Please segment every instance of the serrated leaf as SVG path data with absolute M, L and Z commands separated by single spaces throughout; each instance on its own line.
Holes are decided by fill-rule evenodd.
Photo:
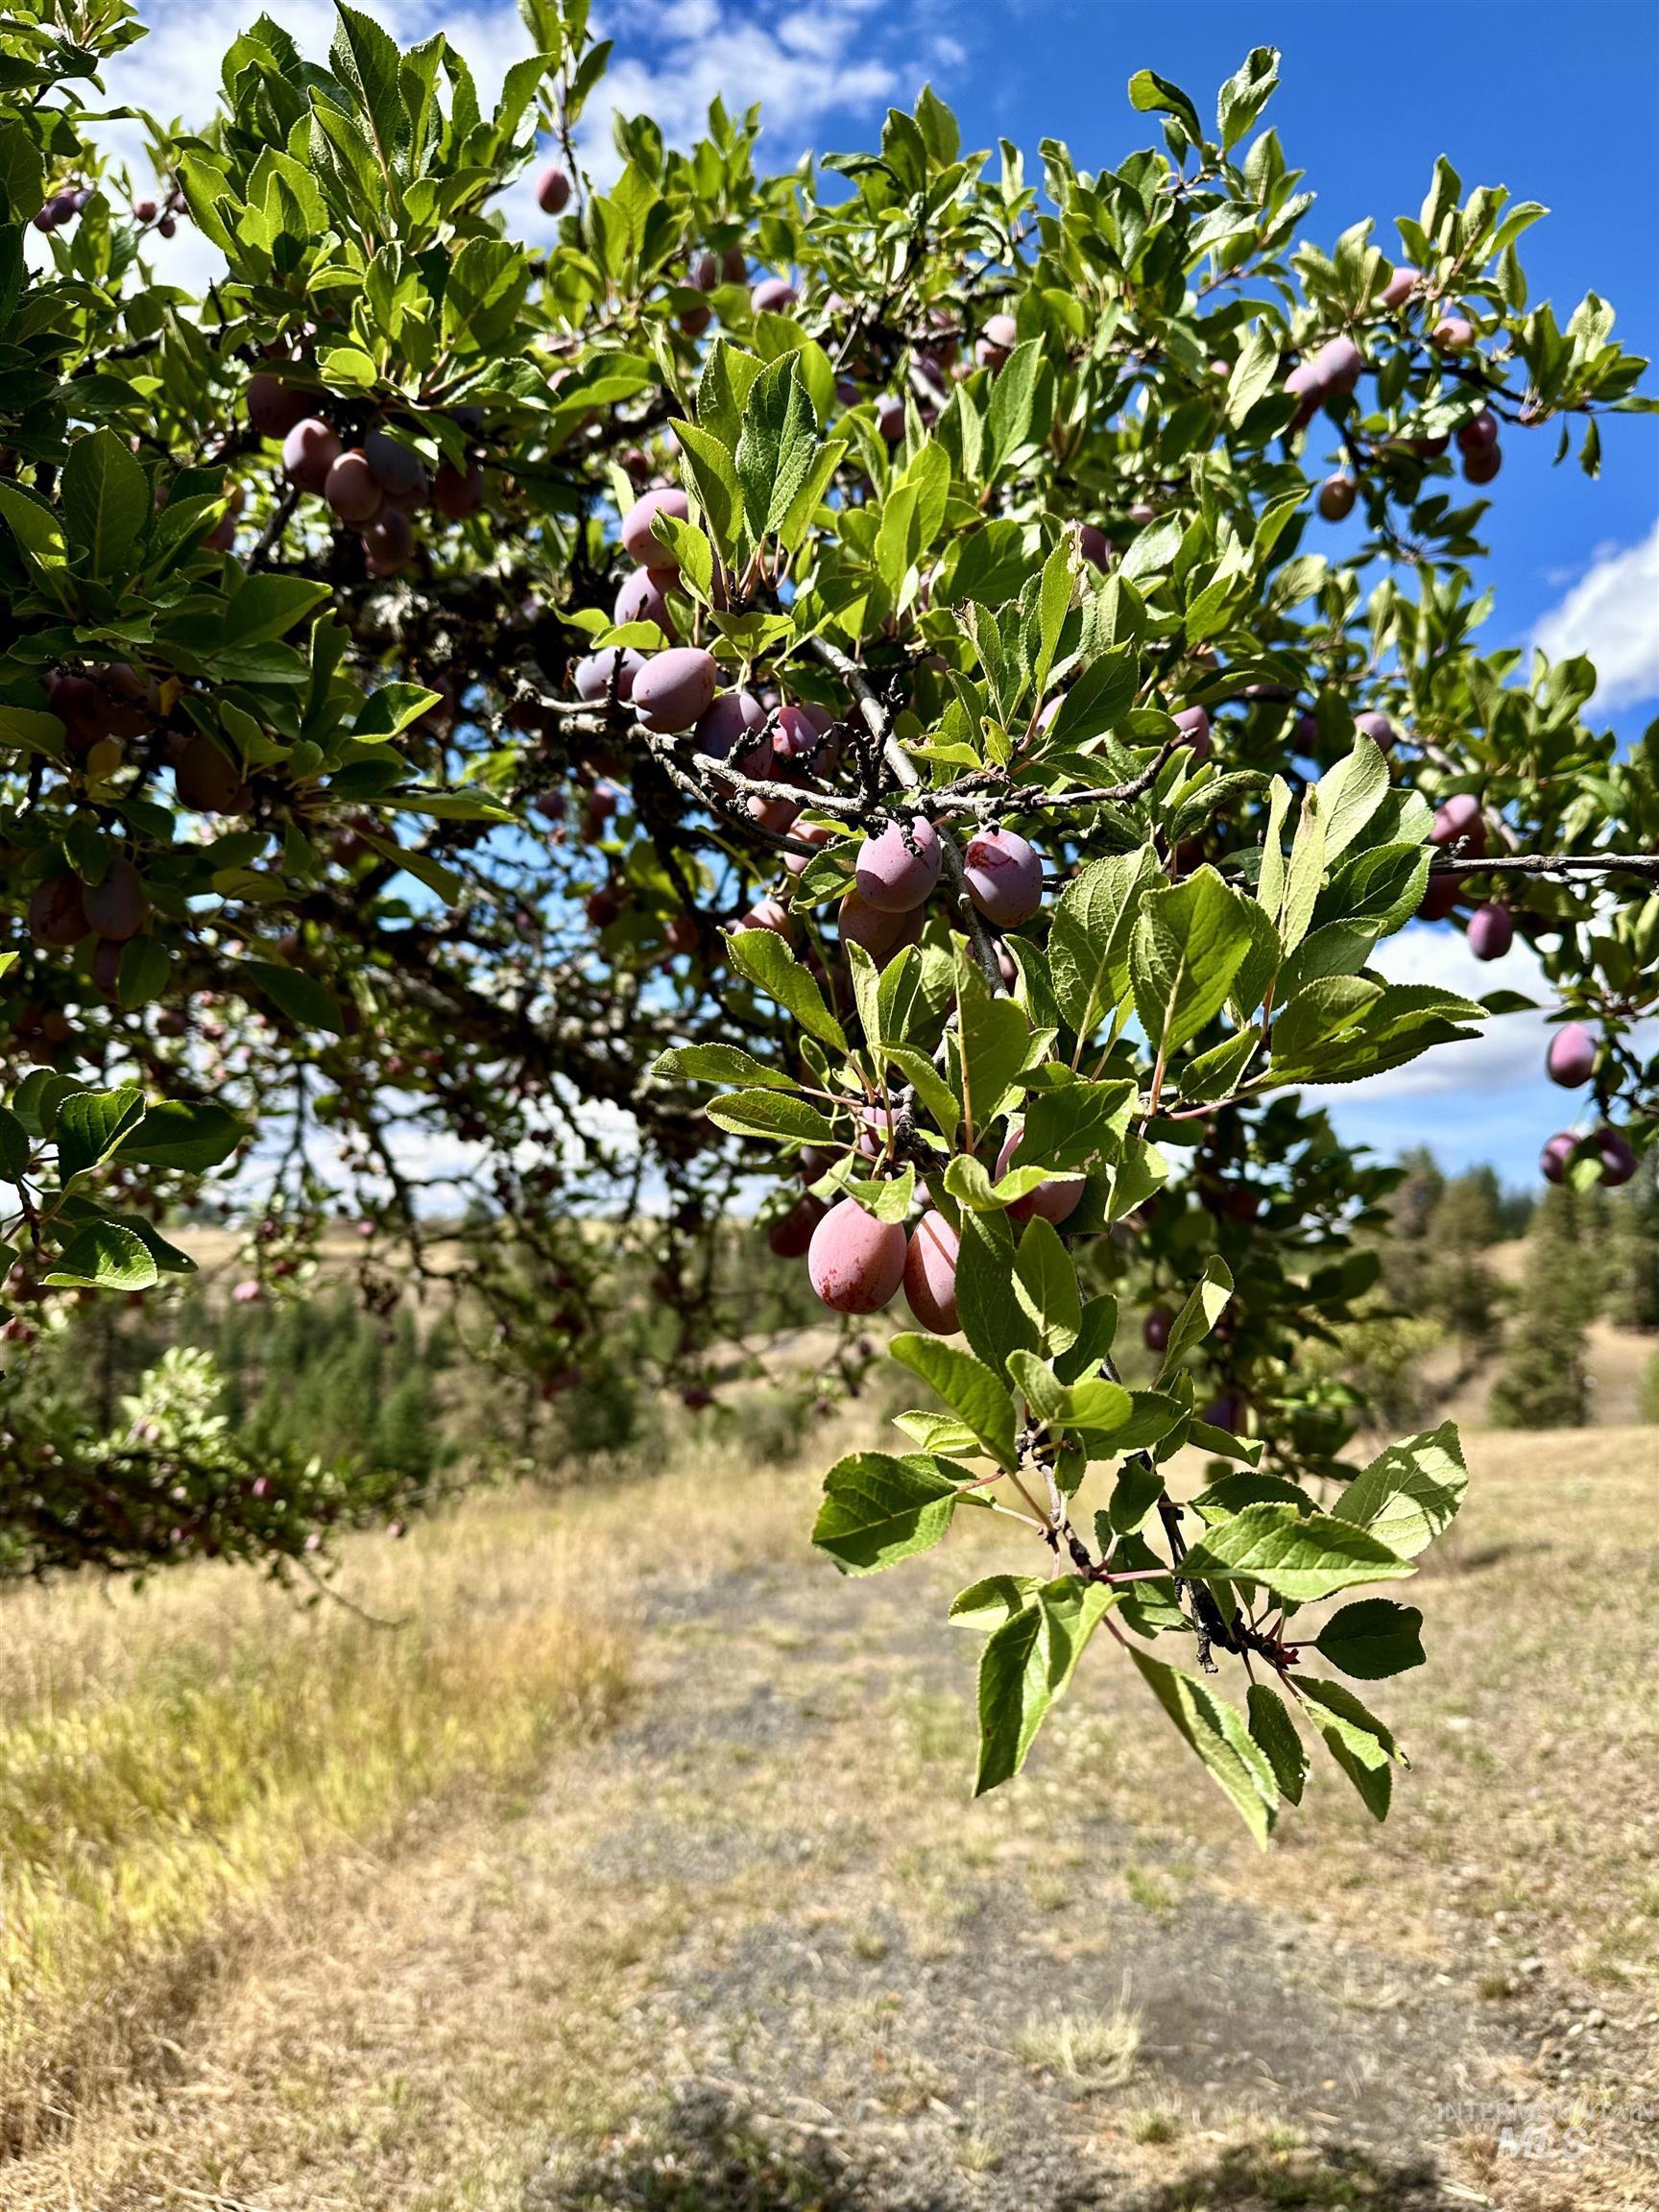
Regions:
M 1182 1576 L 1214 1582 L 1253 1581 L 1292 1604 L 1317 1599 L 1357 1584 L 1407 1576 L 1416 1572 L 1411 1561 L 1397 1554 L 1368 1529 L 1331 1514 L 1303 1512 L 1297 1505 L 1274 1502 L 1249 1505 L 1231 1518 L 1212 1524 L 1181 1561 Z
M 84 1092 L 65 1099 L 59 1110 L 56 1130 L 60 1177 L 65 1185 L 108 1157 L 144 1115 L 143 1093 L 137 1086 L 125 1086 L 104 1093 Z
M 775 930 L 753 928 L 732 932 L 725 938 L 732 965 L 793 1016 L 805 1030 L 839 1054 L 848 1052 L 845 1031 L 827 1005 L 817 984 Z
M 1034 1599 L 992 1633 L 981 1658 L 978 1681 L 980 1753 L 974 1793 L 979 1796 L 1019 1771 L 1046 1712 L 1066 1687 L 1090 1638 L 1117 1599 L 1101 1585 L 1067 1577 L 1041 1585 Z
M 149 1166 L 194 1173 L 204 1172 L 222 1164 L 247 1134 L 247 1125 L 233 1113 L 214 1101 L 190 1102 L 174 1100 L 151 1104 L 138 1124 L 120 1141 L 120 1157 Z
M 1266 1758 L 1282 1797 L 1294 1804 L 1301 1803 L 1310 1763 L 1284 1699 L 1267 1683 L 1252 1683 L 1246 1699 L 1249 1733 Z
M 709 1102 L 703 1111 L 715 1125 L 732 1133 L 774 1138 L 793 1142 L 828 1145 L 834 1142 L 832 1125 L 821 1110 L 804 1098 L 773 1089 L 759 1088 L 727 1094 Z
M 107 1219 L 87 1223 L 77 1232 L 52 1270 L 42 1278 L 49 1286 L 86 1287 L 128 1292 L 151 1287 L 158 1279 L 159 1272 L 153 1256 L 141 1238 L 131 1230 Z
M 1357 1601 L 1340 1608 L 1323 1626 L 1314 1641 L 1315 1647 L 1345 1673 L 1359 1679 L 1383 1679 L 1426 1663 L 1421 1640 L 1422 1615 L 1418 1608 L 1403 1606 L 1380 1598 Z
M 1273 1769 L 1235 1707 L 1215 1695 L 1204 1682 L 1132 1647 L 1130 1655 L 1179 1732 L 1236 1808 L 1259 1845 L 1264 1849 L 1277 1815 L 1278 1791 Z
M 1209 1257 L 1198 1281 L 1171 1325 L 1156 1380 L 1161 1382 L 1176 1370 L 1188 1350 L 1208 1335 L 1232 1295 L 1234 1286 L 1231 1270 L 1218 1255 Z
M 903 1557 L 930 1549 L 943 1539 L 961 1497 L 959 1486 L 928 1455 L 897 1455 L 872 1451 L 853 1454 L 834 1463 L 825 1479 L 823 1503 L 813 1531 L 813 1540 L 849 1575 L 875 1573 Z
M 1340 1495 L 1332 1507 L 1334 1516 L 1360 1525 L 1401 1557 L 1414 1558 L 1449 1526 L 1461 1504 L 1468 1480 L 1455 1424 L 1449 1421 L 1433 1431 L 1421 1433 L 1387 1447 Z
M 1000 1466 L 1010 1470 L 1016 1466 L 1014 1404 L 1011 1394 L 995 1373 L 972 1353 L 930 1334 L 902 1334 L 893 1339 L 890 1349 L 893 1358 L 928 1383 Z

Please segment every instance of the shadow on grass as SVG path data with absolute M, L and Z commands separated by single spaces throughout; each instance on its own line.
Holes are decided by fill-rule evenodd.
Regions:
M 1123 2212 L 1441 2212 L 1449 2204 L 1431 2162 L 1382 2159 L 1355 2146 L 1328 2144 L 1312 2149 L 1280 2152 L 1258 2145 L 1240 2144 L 1228 2147 L 1213 2163 L 1190 2170 L 1168 2184 L 1123 2199 Z
M 751 2115 L 735 2101 L 713 2090 L 683 2092 L 660 2123 L 642 2127 L 597 2156 L 555 2160 L 526 2194 L 525 2212 L 878 2212 L 891 2201 L 890 2183 L 876 2179 L 836 2142 L 806 2139 L 786 2149 L 763 2135 Z M 954 2193 L 929 2194 L 925 2182 L 919 2192 L 907 2183 L 904 2212 L 961 2212 L 961 2198 Z

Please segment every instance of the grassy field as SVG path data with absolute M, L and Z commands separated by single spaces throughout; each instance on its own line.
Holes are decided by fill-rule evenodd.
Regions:
M 479 1502 L 403 1539 L 353 1539 L 332 1601 L 309 1608 L 240 1574 L 192 1569 L 139 1594 L 89 1585 L 12 1598 L 0 1609 L 2 2208 L 375 2212 L 1043 2212 L 1043 2207 L 1614 2207 L 1651 2202 L 1659 2037 L 1659 1730 L 1649 1691 L 1659 1603 L 1652 1542 L 1659 1431 L 1611 1429 L 1537 1437 L 1474 1436 L 1470 1505 L 1443 1558 L 1418 1579 L 1432 1665 L 1380 1695 L 1415 1761 L 1380 1833 L 1333 1774 L 1262 1858 L 1104 1647 L 1014 1787 L 970 1803 L 972 1649 L 941 1618 L 950 1593 L 992 1563 L 980 1526 L 908 1574 L 850 1584 L 807 1551 L 813 1479 L 697 1453 L 646 1485 Z M 1531 2116 L 1506 2134 L 1497 2099 Z

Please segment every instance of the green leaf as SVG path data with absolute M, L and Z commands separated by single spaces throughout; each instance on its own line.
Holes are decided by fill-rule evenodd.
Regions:
M 981 973 L 961 945 L 956 952 L 956 981 L 960 1022 L 955 1034 L 957 1081 L 973 1144 L 1014 1099 L 1016 1079 L 1024 1067 L 1032 1037 L 1027 1015 L 1014 999 L 993 996 Z
M 938 1544 L 945 1535 L 961 1496 L 959 1486 L 930 1455 L 859 1452 L 837 1461 L 825 1478 L 824 1500 L 813 1531 L 813 1542 L 831 1555 L 844 1572 L 854 1575 L 870 1574 Z
M 1226 386 L 1225 412 L 1229 425 L 1238 429 L 1258 400 L 1278 383 L 1282 343 L 1265 322 L 1260 320 L 1252 325 Z
M 1028 1605 L 1034 1603 L 1043 1585 L 1038 1576 L 1002 1574 L 982 1579 L 962 1591 L 952 1602 L 948 1618 L 953 1623 L 987 1633 L 1003 1624 Z
M 1290 1677 L 1333 1756 L 1347 1774 L 1374 1817 L 1381 1821 L 1386 1816 L 1391 1799 L 1392 1764 L 1408 1765 L 1390 1731 L 1345 1686 L 1302 1674 Z
M 817 444 L 816 424 L 810 399 L 800 377 L 800 363 L 793 352 L 769 363 L 751 386 L 734 458 L 736 473 L 751 536 L 757 540 L 783 521 L 812 466 Z
M 1143 1458 L 1134 1457 L 1127 1460 L 1119 1472 L 1104 1513 L 1109 1530 L 1116 1535 L 1130 1535 L 1142 1527 L 1165 1491 L 1165 1479 L 1158 1468 Z
M 991 1369 L 968 1351 L 930 1334 L 902 1334 L 894 1338 L 889 1349 L 894 1358 L 929 1384 L 1003 1469 L 1016 1467 L 1014 1403 L 1008 1389 Z
M 282 637 L 310 612 L 331 596 L 329 585 L 294 576 L 259 572 L 245 579 L 224 608 L 216 652 L 222 653 Z
M 964 1334 L 974 1352 L 995 1371 L 1002 1371 L 1008 1352 L 1017 1348 L 1036 1351 L 1038 1332 L 1013 1290 L 1012 1246 L 998 1218 L 967 1211 L 961 1216 L 956 1283 L 957 1305 Z
M 21 1183 L 27 1175 L 32 1150 L 30 1136 L 22 1121 L 10 1108 L 0 1105 L 0 1178 L 13 1185 Z
M 1049 1357 L 1070 1350 L 1076 1342 L 1081 1327 L 1081 1304 L 1075 1266 L 1054 1226 L 1038 1214 L 1026 1222 L 1015 1258 L 1014 1282 L 1015 1296 L 1038 1331 L 1040 1346 Z
M 786 1072 L 763 1063 L 738 1046 L 721 1043 L 668 1049 L 659 1056 L 650 1072 L 660 1078 L 677 1077 L 690 1080 L 793 1091 L 796 1083 Z
M 801 1143 L 832 1144 L 834 1132 L 829 1118 L 808 1100 L 772 1089 L 758 1088 L 723 1094 L 704 1107 L 708 1118 L 720 1128 L 738 1134 L 775 1138 Z
M 1170 1327 L 1157 1379 L 1160 1382 L 1176 1371 L 1187 1352 L 1209 1334 L 1232 1295 L 1234 1286 L 1232 1272 L 1219 1255 L 1212 1255 L 1206 1262 L 1200 1278 Z
M 1254 922 L 1260 911 L 1246 896 L 1228 885 L 1207 865 L 1179 884 L 1152 889 L 1143 897 L 1131 940 L 1130 974 L 1137 1012 L 1152 1048 L 1167 1055 L 1205 1026 L 1226 1003 L 1230 988 L 1254 941 Z
M 1448 1421 L 1434 1431 L 1418 1434 L 1387 1447 L 1343 1492 L 1332 1507 L 1334 1515 L 1362 1527 L 1399 1556 L 1415 1557 L 1448 1527 L 1461 1504 L 1468 1480 L 1455 1424 Z
M 164 947 L 154 937 L 140 936 L 129 941 L 122 949 L 117 971 L 116 998 L 121 1008 L 130 1009 L 153 1002 L 162 997 L 171 976 L 171 964 Z
M 981 1795 L 1018 1772 L 1053 1700 L 1063 1693 L 1093 1632 L 1117 1599 L 1104 1586 L 1069 1577 L 1042 1584 L 1034 1599 L 992 1633 L 981 1658 L 978 1680 L 980 1751 L 974 1794 Z
M 56 1127 L 60 1177 L 64 1184 L 106 1160 L 144 1115 L 143 1092 L 136 1086 L 125 1086 L 104 1093 L 84 1092 L 64 1100 L 59 1111 Z
M 54 1268 L 43 1279 L 48 1286 L 131 1291 L 149 1287 L 158 1280 L 159 1271 L 150 1250 L 134 1232 L 108 1220 L 95 1220 L 79 1229 Z
M 118 575 L 149 516 L 152 507 L 148 484 L 138 460 L 115 431 L 104 426 L 73 443 L 63 469 L 61 491 L 62 508 L 71 544 L 86 556 L 88 571 L 96 577 Z
M 201 1174 L 224 1162 L 248 1134 L 246 1123 L 223 1106 L 212 1101 L 189 1102 L 173 1100 L 151 1104 L 138 1124 L 120 1141 L 120 1157 L 149 1166 Z
M 343 1015 L 333 996 L 315 978 L 271 962 L 252 960 L 243 963 L 239 974 L 295 1023 L 303 1028 L 318 1029 L 340 1037 L 346 1033 Z
M 845 1031 L 826 1004 L 818 985 L 775 931 L 756 928 L 732 932 L 725 938 L 732 965 L 794 1017 L 804 1029 L 839 1054 L 848 1052 Z
M 1283 1697 L 1266 1683 L 1252 1683 L 1247 1700 L 1249 1733 L 1268 1761 L 1280 1794 L 1290 1803 L 1300 1804 L 1310 1765 L 1308 1757 Z
M 1229 1519 L 1211 1524 L 1184 1557 L 1180 1571 L 1183 1577 L 1219 1582 L 1251 1581 L 1261 1584 L 1282 1599 L 1295 1603 L 1320 1599 L 1356 1584 L 1410 1575 L 1416 1569 L 1368 1530 L 1334 1515 L 1303 1511 L 1288 1503 L 1263 1503 L 1248 1506 Z
M 399 92 L 399 51 L 393 37 L 368 15 L 347 4 L 347 0 L 335 0 L 339 22 L 331 52 L 334 72 L 354 98 L 368 128 L 381 167 L 389 180 L 408 145 L 408 120 Z
M 1426 1663 L 1421 1639 L 1422 1612 L 1381 1598 L 1360 1600 L 1341 1607 L 1324 1625 L 1313 1642 L 1322 1654 L 1345 1673 L 1360 1679 L 1382 1679 Z
M 1323 830 L 1324 854 L 1332 861 L 1347 849 L 1379 809 L 1391 787 L 1387 759 L 1370 736 L 1358 733 L 1348 756 L 1324 775 L 1304 801 L 1314 803 Z
M 1084 867 L 1056 902 L 1047 949 L 1055 997 L 1066 1022 L 1076 1035 L 1086 1039 L 1123 998 L 1128 989 L 1130 939 L 1142 895 L 1162 875 L 1150 846 L 1131 854 L 1098 860 Z
M 1235 1708 L 1215 1695 L 1204 1682 L 1132 1647 L 1131 1656 L 1175 1726 L 1240 1815 L 1259 1845 L 1265 1848 L 1277 1814 L 1278 1794 L 1273 1768 Z
M 1177 120 L 1194 147 L 1202 143 L 1203 132 L 1196 109 L 1189 96 L 1176 85 L 1149 68 L 1142 68 L 1130 78 L 1127 90 L 1131 104 L 1139 110 L 1168 113 Z
M 1036 436 L 1046 434 L 1047 425 L 1038 413 L 1038 387 L 1043 366 L 1042 342 L 1032 339 L 1017 345 L 998 373 L 991 396 L 987 421 L 991 439 L 989 474 L 995 475 Z

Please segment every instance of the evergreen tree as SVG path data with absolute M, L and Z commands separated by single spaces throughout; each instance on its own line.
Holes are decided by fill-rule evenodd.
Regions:
M 1583 1240 L 1586 1210 L 1583 1195 L 1564 1186 L 1551 1189 L 1539 1208 L 1529 1242 L 1521 1304 L 1491 1401 L 1491 1418 L 1500 1426 L 1535 1429 L 1581 1427 L 1588 1418 L 1590 1394 L 1586 1364 L 1586 1319 L 1592 1306 L 1592 1269 Z

